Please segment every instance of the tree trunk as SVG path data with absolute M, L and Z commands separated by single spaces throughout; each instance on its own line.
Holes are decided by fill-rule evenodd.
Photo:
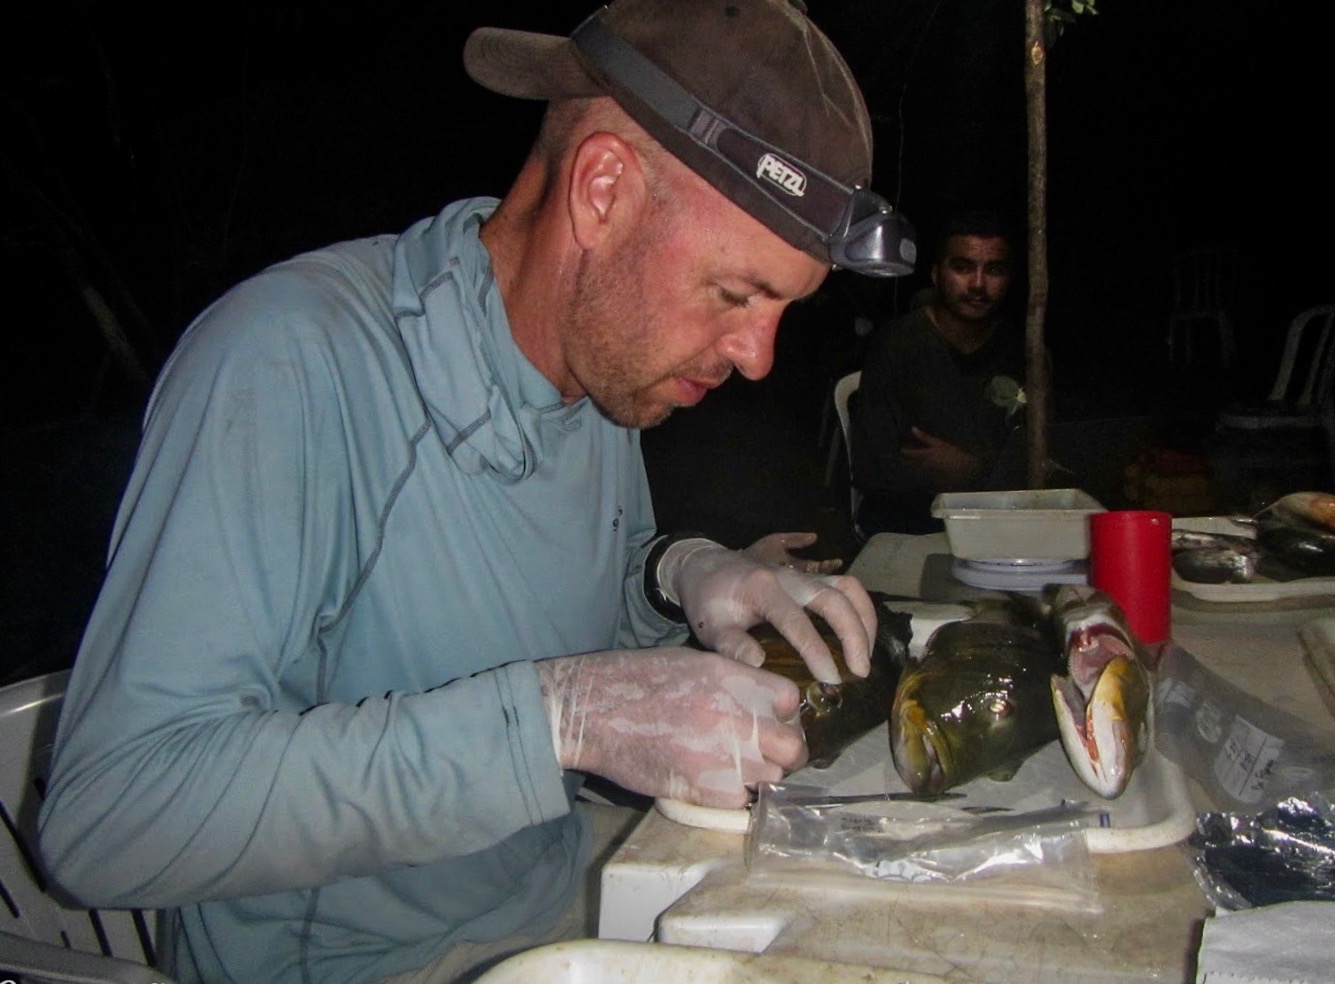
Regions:
M 1044 330 L 1048 291 L 1046 203 L 1047 159 L 1046 130 L 1046 45 L 1044 35 L 1043 0 L 1025 0 L 1025 39 L 1026 53 L 1024 70 L 1028 132 L 1028 263 L 1029 289 L 1026 317 L 1027 474 L 1029 488 L 1045 487 L 1047 474 L 1050 397 Z

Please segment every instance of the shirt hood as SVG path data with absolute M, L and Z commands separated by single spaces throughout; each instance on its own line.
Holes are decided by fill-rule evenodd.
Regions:
M 490 471 L 503 480 L 518 481 L 533 473 L 541 456 L 543 418 L 573 415 L 586 400 L 566 407 L 555 386 L 539 372 L 516 347 L 488 253 L 479 237 L 480 227 L 500 203 L 495 198 L 476 198 L 454 203 L 435 216 L 416 223 L 400 236 L 395 246 L 392 297 L 395 319 L 424 407 L 452 457 L 466 472 Z

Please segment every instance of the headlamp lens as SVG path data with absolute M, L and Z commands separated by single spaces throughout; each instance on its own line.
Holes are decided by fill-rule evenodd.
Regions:
M 886 277 L 907 275 L 913 272 L 916 259 L 916 235 L 912 224 L 901 214 L 893 211 L 883 198 L 867 189 L 857 188 L 852 191 L 842 222 L 830 241 L 831 256 L 835 266 L 868 275 Z

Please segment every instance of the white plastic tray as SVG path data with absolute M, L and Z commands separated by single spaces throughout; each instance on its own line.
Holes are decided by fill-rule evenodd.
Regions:
M 1202 601 L 1229 604 L 1249 604 L 1283 602 L 1294 604 L 1308 598 L 1312 603 L 1329 603 L 1335 595 L 1335 577 L 1310 577 L 1284 582 L 1277 582 L 1262 578 L 1243 584 L 1211 584 L 1186 580 L 1173 571 L 1171 582 L 1173 589 Z M 1174 519 L 1173 528 L 1210 533 L 1217 533 L 1254 538 L 1255 528 L 1222 516 L 1208 517 L 1183 517 Z
M 696 984 L 802 984 L 815 981 L 833 984 L 946 984 L 946 978 L 935 975 L 832 962 L 785 954 L 776 956 L 661 944 L 603 940 L 580 940 L 546 945 L 518 954 L 493 967 L 477 980 L 477 984 L 623 984 L 634 982 L 692 982 Z
M 982 777 L 953 790 L 965 794 L 964 800 L 952 801 L 951 806 L 988 805 L 1030 810 L 1067 801 L 1082 801 L 1099 810 L 1102 816 L 1091 819 L 1085 835 L 1091 853 L 1115 853 L 1145 850 L 1177 843 L 1193 831 L 1196 819 L 1183 771 L 1152 747 L 1131 778 L 1126 790 L 1116 800 L 1103 799 L 1083 784 L 1070 765 L 1059 742 L 1053 741 L 1026 760 L 1012 780 L 1001 782 Z M 907 789 L 890 759 L 888 726 L 882 724 L 857 741 L 828 769 L 803 768 L 790 777 L 791 782 L 820 786 L 840 795 Z M 733 832 L 745 832 L 749 818 L 748 810 L 709 810 L 680 803 L 659 801 L 658 811 L 679 823 Z

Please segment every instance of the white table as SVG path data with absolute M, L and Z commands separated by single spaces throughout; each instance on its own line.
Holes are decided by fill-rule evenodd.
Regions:
M 749 877 L 743 862 L 744 834 L 681 825 L 652 809 L 604 868 L 600 936 L 609 939 L 643 940 L 825 960 L 964 982 L 1040 980 L 1047 982 L 1136 981 L 1191 981 L 1202 920 L 1212 912 L 1179 846 L 1093 856 L 1104 911 L 1098 915 L 1023 907 L 872 881 L 860 890 L 772 882 Z M 1308 619 L 1335 614 L 1333 609 L 1201 611 L 1184 598 L 1173 609 L 1173 639 L 1225 679 L 1335 737 L 1335 724 L 1305 669 L 1297 627 Z M 883 533 L 871 539 L 849 569 L 872 590 L 928 600 L 960 600 L 975 590 L 941 580 L 950 567 L 944 534 L 912 537 Z M 1192 800 L 1201 810 L 1213 806 L 1193 783 Z

